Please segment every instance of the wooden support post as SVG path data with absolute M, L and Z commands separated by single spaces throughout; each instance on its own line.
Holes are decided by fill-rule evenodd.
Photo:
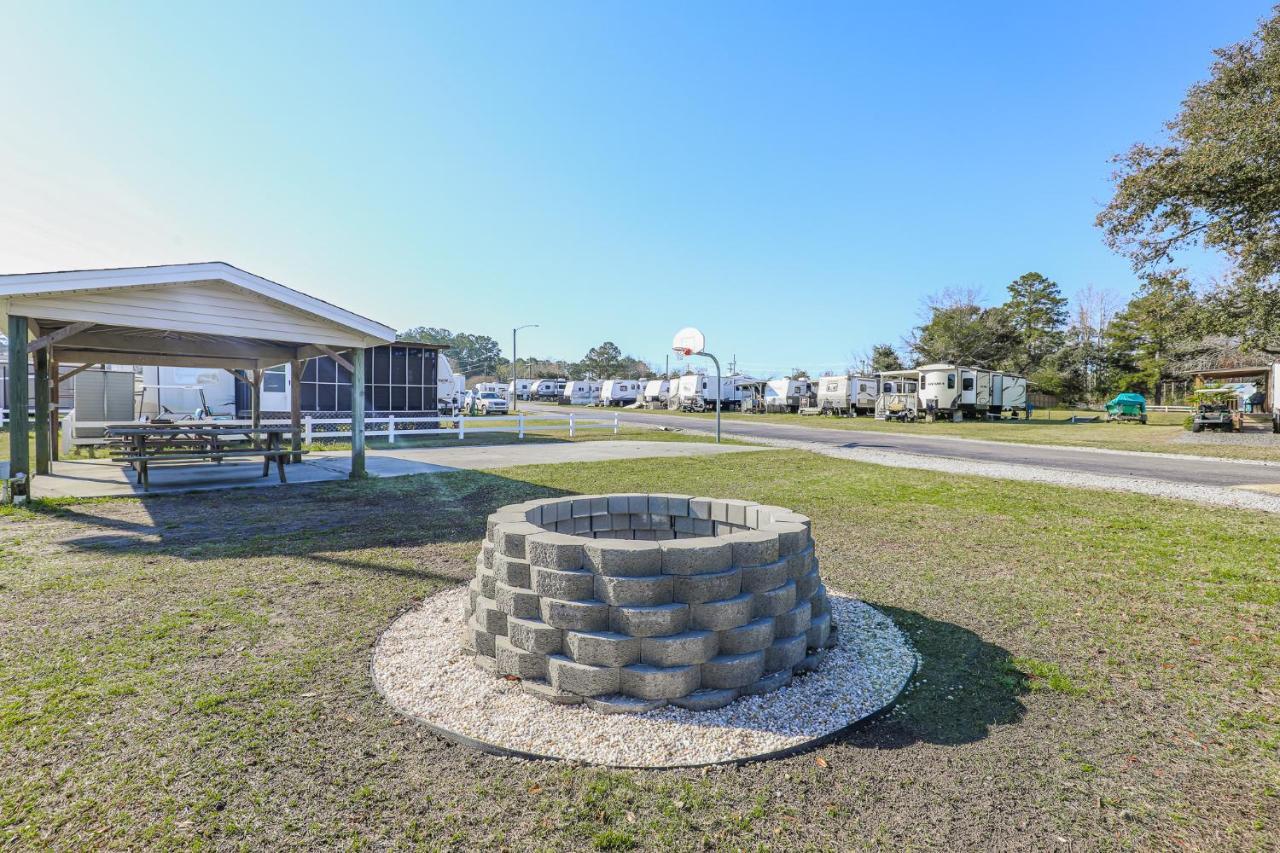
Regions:
M 300 463 L 302 459 L 301 451 L 302 447 L 301 397 L 301 380 L 305 364 L 303 360 L 292 360 L 290 364 L 290 395 L 291 449 L 294 453 L 289 459 L 295 463 Z
M 8 396 L 10 445 L 9 454 L 9 475 L 12 479 L 20 473 L 30 477 L 28 437 L 28 389 L 27 385 L 28 367 L 27 345 L 28 341 L 28 321 L 26 317 L 10 315 L 8 325 Z
M 50 415 L 50 397 L 49 352 L 47 346 L 34 352 L 34 395 L 35 469 L 37 475 L 48 475 L 50 471 L 50 433 L 49 429 Z
M 259 369 L 254 369 L 251 373 L 251 419 L 252 429 L 256 431 L 261 427 L 261 389 L 262 385 L 263 371 Z M 255 435 L 255 442 L 258 440 Z
M 49 430 L 51 450 L 51 461 L 59 461 L 60 415 L 59 411 L 60 397 L 60 364 L 51 357 L 50 364 L 51 385 L 50 390 L 50 426 Z
M 366 476 L 364 423 L 365 353 L 364 348 L 356 348 L 351 351 L 351 388 L 352 410 L 351 437 L 352 449 L 350 479 L 361 479 Z

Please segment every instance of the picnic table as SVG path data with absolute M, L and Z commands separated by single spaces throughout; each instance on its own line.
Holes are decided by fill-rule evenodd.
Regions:
M 109 425 L 105 431 L 107 437 L 118 443 L 118 449 L 113 450 L 113 457 L 128 463 L 137 473 L 138 482 L 144 490 L 149 490 L 149 465 L 153 463 L 201 461 L 210 461 L 220 464 L 224 459 L 261 456 L 263 460 L 263 477 L 268 476 L 273 460 L 276 465 L 280 482 L 286 482 L 285 462 L 295 451 L 283 446 L 283 436 L 291 434 L 293 430 L 288 426 L 256 428 L 211 422 L 176 422 L 160 424 L 129 424 Z

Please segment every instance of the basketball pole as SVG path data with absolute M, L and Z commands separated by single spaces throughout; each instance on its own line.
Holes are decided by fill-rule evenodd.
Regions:
M 684 348 L 679 351 L 685 356 L 694 355 L 700 355 L 711 359 L 716 369 L 716 388 L 715 411 L 716 419 L 715 440 L 717 444 L 721 443 L 721 416 L 722 394 L 723 389 L 720 363 L 715 355 L 706 351 L 692 352 L 689 348 Z

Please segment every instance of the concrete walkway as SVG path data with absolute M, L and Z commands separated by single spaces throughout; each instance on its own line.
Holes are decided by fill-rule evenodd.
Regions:
M 685 442 L 626 440 L 603 440 L 584 442 L 533 442 L 506 445 L 417 448 L 367 451 L 367 470 L 372 476 L 389 477 L 473 469 L 647 458 L 684 457 L 767 450 L 761 447 Z M 83 498 L 184 492 L 233 488 L 282 486 L 273 468 L 268 477 L 261 477 L 262 461 L 227 461 L 219 465 L 209 463 L 153 465 L 150 471 L 151 488 L 147 493 L 135 484 L 133 472 L 121 464 L 104 458 L 55 462 L 51 475 L 33 479 L 34 498 L 71 497 Z M 326 451 L 308 454 L 303 463 L 286 466 L 289 484 L 346 480 L 350 470 L 349 451 Z

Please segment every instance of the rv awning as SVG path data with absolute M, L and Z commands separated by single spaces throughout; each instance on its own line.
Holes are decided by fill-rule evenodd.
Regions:
M 27 317 L 32 337 L 31 350 L 50 347 L 55 358 L 64 363 L 100 363 L 257 369 L 343 350 L 373 346 L 394 340 L 394 329 L 324 301 L 221 262 L 165 266 L 0 276 L 0 314 Z

